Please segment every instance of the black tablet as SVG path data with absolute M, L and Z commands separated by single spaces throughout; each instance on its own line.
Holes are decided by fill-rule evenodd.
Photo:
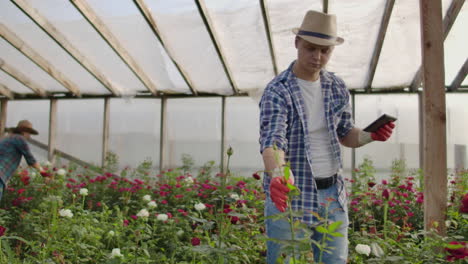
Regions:
M 367 132 L 373 132 L 377 131 L 380 127 L 388 123 L 388 122 L 392 122 L 397 120 L 398 119 L 394 117 L 386 114 L 384 114 L 381 116 L 365 128 L 363 130 Z

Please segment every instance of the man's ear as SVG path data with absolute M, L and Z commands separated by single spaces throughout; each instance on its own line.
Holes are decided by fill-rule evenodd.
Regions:
M 297 50 L 299 43 L 300 39 L 297 35 L 295 38 L 295 46 Z

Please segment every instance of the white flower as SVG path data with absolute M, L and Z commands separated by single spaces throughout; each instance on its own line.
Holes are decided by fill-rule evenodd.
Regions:
M 202 203 L 197 203 L 199 204 L 195 204 L 194 206 L 196 210 L 201 211 L 205 209 L 207 207 Z
M 115 235 L 115 232 L 111 230 L 111 231 L 108 232 L 108 235 L 111 236 L 111 237 Z
M 237 201 L 238 200 L 240 199 L 239 195 L 235 193 L 231 193 L 230 195 L 230 199 L 231 198 Z
M 110 258 L 120 257 L 124 257 L 123 256 L 121 253 L 119 248 L 114 248 L 111 253 Z
M 37 175 L 37 173 L 33 171 L 30 173 L 30 176 L 32 179 L 36 177 Z
M 358 244 L 355 248 L 355 249 L 357 253 L 369 256 L 371 251 L 371 250 L 370 246 L 363 244 Z
M 66 170 L 62 168 L 63 169 L 59 169 L 57 172 L 58 175 L 63 176 L 66 174 Z
M 86 188 L 81 188 L 79 192 L 81 194 L 79 195 L 86 196 L 88 195 L 88 189 Z
M 194 181 L 192 177 L 187 177 L 187 179 L 186 177 L 184 181 L 188 183 L 194 183 Z
M 52 165 L 50 161 L 46 161 L 44 164 L 45 166 L 49 167 L 53 166 Z
M 157 206 L 156 202 L 155 201 L 152 201 L 148 202 L 147 206 L 150 208 L 156 208 Z
M 145 209 L 141 209 L 138 213 L 137 215 L 138 217 L 147 218 L 149 216 L 149 212 Z
M 176 233 L 177 236 L 182 236 L 184 233 L 184 231 L 182 230 L 178 230 Z
M 70 209 L 62 209 L 60 210 L 59 211 L 59 215 L 63 217 L 65 217 L 72 218 L 73 216 L 73 214 Z
M 158 214 L 157 219 L 157 220 L 162 221 L 167 221 L 168 219 L 168 215 L 166 214 Z
M 144 201 L 148 201 L 148 202 L 152 200 L 151 196 L 149 195 L 144 195 L 143 198 Z

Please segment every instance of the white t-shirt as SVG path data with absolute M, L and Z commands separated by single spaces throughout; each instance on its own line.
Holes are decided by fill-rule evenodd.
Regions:
M 311 143 L 310 148 L 312 168 L 312 172 L 315 178 L 326 178 L 332 176 L 338 172 L 339 167 L 333 155 L 330 136 L 328 132 L 327 123 L 325 117 L 322 89 L 320 79 L 312 82 L 297 78 L 297 81 L 302 93 L 305 105 L 310 142 Z

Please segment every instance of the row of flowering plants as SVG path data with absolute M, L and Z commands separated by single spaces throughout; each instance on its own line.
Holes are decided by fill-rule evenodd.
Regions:
M 263 193 L 259 191 L 259 182 L 253 178 L 238 178 L 226 173 L 215 173 L 210 163 L 193 176 L 184 168 L 169 170 L 152 175 L 151 164 L 146 162 L 135 170 L 127 168 L 118 173 L 106 170 L 99 173 L 94 169 L 71 166 L 46 167 L 50 178 L 43 178 L 30 169 L 20 169 L 9 184 L 0 205 L 0 263 L 228 263 L 262 263 L 264 256 L 264 241 L 256 238 L 263 232 Z
M 265 263 L 265 246 L 263 209 L 264 199 L 258 174 L 248 177 L 234 177 L 229 170 L 219 174 L 212 161 L 194 172 L 190 158 L 185 157 L 184 166 L 159 173 L 154 172 L 151 162 L 146 161 L 134 169 L 127 168 L 117 171 L 115 162 L 109 162 L 105 168 L 83 168 L 70 164 L 66 166 L 43 164 L 49 177 L 44 178 L 29 169 L 20 169 L 9 184 L 0 203 L 0 263 Z M 389 178 L 377 182 L 371 160 L 365 160 L 354 173 L 353 180 L 349 179 L 350 249 L 349 263 L 423 263 L 468 262 L 468 248 L 466 244 L 468 231 L 468 171 L 459 171 L 450 176 L 450 196 L 446 223 L 448 234 L 445 238 L 432 233 L 429 237 L 423 230 L 423 200 L 421 181 L 422 173 L 410 173 L 402 161 L 395 161 Z
M 407 168 L 405 162 L 401 160 L 394 160 L 390 177 L 377 181 L 375 175 L 376 171 L 370 159 L 365 159 L 363 163 L 354 171 L 352 179 L 347 179 L 351 190 L 349 199 L 350 229 L 349 227 L 351 247 L 355 249 L 351 251 L 350 260 L 354 263 L 442 263 L 453 262 L 468 263 L 468 170 L 458 170 L 448 176 L 448 192 L 447 217 L 445 223 L 434 223 L 434 230 L 424 230 L 424 198 L 423 189 L 424 177 L 421 171 L 412 171 Z M 443 237 L 438 235 L 435 231 L 439 225 L 445 225 L 447 235 Z

